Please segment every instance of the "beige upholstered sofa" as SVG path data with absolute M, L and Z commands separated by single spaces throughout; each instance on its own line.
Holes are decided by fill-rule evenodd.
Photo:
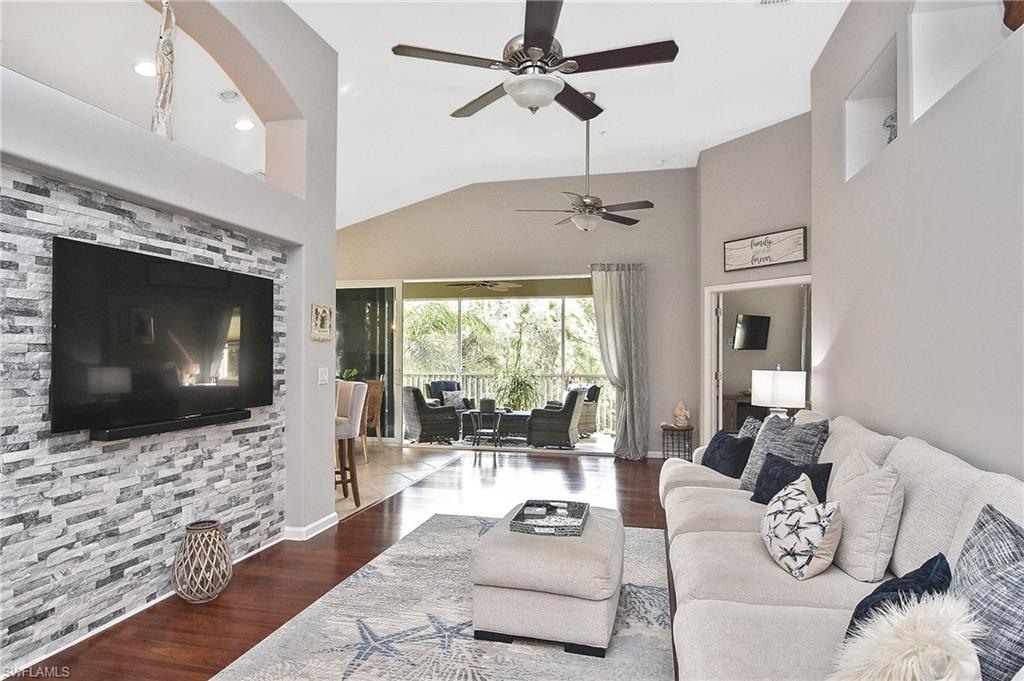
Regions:
M 794 579 L 771 559 L 760 536 L 760 520 L 766 506 L 749 501 L 751 492 L 738 490 L 739 482 L 700 465 L 704 447 L 696 449 L 693 464 L 680 459 L 666 460 L 661 474 L 660 495 L 666 512 L 669 561 L 675 596 L 673 634 L 680 679 L 824 679 L 831 673 L 855 604 L 879 584 L 857 581 L 835 565 L 805 582 Z M 899 439 L 876 433 L 843 416 L 830 422 L 830 434 L 819 460 L 837 465 L 852 452 L 859 450 L 877 463 L 897 467 L 904 486 L 904 504 L 899 530 L 885 579 L 915 569 L 937 553 L 944 552 L 952 566 L 983 505 L 990 504 L 1019 523 L 1024 523 L 1024 483 L 1012 477 L 985 472 L 916 438 Z M 802 411 L 795 416 L 798 424 L 825 418 L 814 412 Z

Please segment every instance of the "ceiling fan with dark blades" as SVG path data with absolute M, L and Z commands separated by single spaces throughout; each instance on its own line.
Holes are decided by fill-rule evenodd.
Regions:
M 568 57 L 564 57 L 561 45 L 554 36 L 562 5 L 561 0 L 527 0 L 523 33 L 515 36 L 506 43 L 500 60 L 399 44 L 391 49 L 395 55 L 459 64 L 509 72 L 512 77 L 451 113 L 452 117 L 469 117 L 507 94 L 521 106 L 533 112 L 555 101 L 582 120 L 588 120 L 603 112 L 601 108 L 555 74 L 580 73 L 651 64 L 673 62 L 678 52 L 678 45 L 670 40 Z
M 456 282 L 447 284 L 448 287 L 456 287 L 462 290 L 470 290 L 478 288 L 496 292 L 506 292 L 513 289 L 522 287 L 523 285 L 519 283 L 506 281 L 481 280 L 473 282 Z
M 580 231 L 588 232 L 602 220 L 629 226 L 636 224 L 640 221 L 636 218 L 615 214 L 620 211 L 629 211 L 654 208 L 654 204 L 648 200 L 632 201 L 605 205 L 599 197 L 590 195 L 590 121 L 586 119 L 585 178 L 584 195 L 571 192 L 561 192 L 570 202 L 570 209 L 518 209 L 517 212 L 552 212 L 569 214 L 569 216 L 555 223 L 556 226 L 572 222 Z M 588 92 L 583 95 L 592 102 L 594 93 Z

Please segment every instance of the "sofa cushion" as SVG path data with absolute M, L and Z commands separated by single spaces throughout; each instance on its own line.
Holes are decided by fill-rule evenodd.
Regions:
M 673 633 L 680 680 L 790 680 L 822 681 L 833 671 L 833 661 L 840 649 L 849 617 L 848 611 L 813 607 L 756 605 L 714 600 L 680 602 L 673 623 Z
M 892 466 L 879 467 L 858 450 L 842 461 L 836 485 L 832 489 L 830 499 L 838 502 L 843 514 L 843 532 L 834 560 L 835 564 L 857 580 L 876 583 L 882 578 L 890 561 L 900 522 L 903 504 L 903 486 L 899 470 Z M 868 468 L 874 468 L 858 476 L 846 476 L 845 471 L 852 468 L 858 471 Z
M 867 621 L 873 613 L 891 603 L 897 603 L 906 599 L 919 599 L 922 595 L 930 593 L 944 593 L 949 588 L 951 577 L 951 569 L 945 556 L 941 553 L 926 561 L 923 565 L 901 577 L 895 577 L 883 582 L 856 605 L 847 630 L 847 636 L 851 635 L 857 626 Z
M 663 507 L 668 493 L 677 487 L 688 486 L 713 487 L 731 489 L 739 489 L 739 480 L 724 475 L 702 465 L 689 462 L 682 459 L 669 459 L 664 462 L 661 470 L 659 484 L 659 492 Z
M 1024 528 L 991 506 L 987 504 L 980 513 L 974 527 L 966 540 L 953 570 L 950 592 L 968 603 L 983 631 L 982 635 L 975 639 L 983 680 L 990 681 L 1010 679 L 1024 664 L 1024 576 Z
M 551 593 L 591 600 L 604 600 L 616 593 L 621 585 L 624 541 L 624 530 L 619 510 L 591 506 L 581 537 L 557 537 L 528 535 L 509 531 L 509 522 L 521 507 L 520 503 L 480 539 L 472 554 L 469 573 L 472 584 Z
M 743 438 L 744 437 L 756 438 L 762 426 L 762 421 L 753 416 L 747 416 L 737 434 L 737 437 Z
M 708 444 L 701 460 L 701 464 L 731 478 L 739 479 L 746 465 L 754 441 L 753 437 L 743 437 L 733 436 L 722 430 L 717 433 Z
M 671 543 L 669 555 L 677 602 L 693 599 L 718 600 L 770 605 L 784 604 L 811 607 L 845 609 L 844 631 L 852 608 L 876 586 L 859 582 L 835 566 L 830 566 L 812 579 L 801 581 L 780 568 L 768 554 L 759 533 L 747 532 L 703 531 L 678 535 Z
M 794 464 L 772 454 L 768 454 L 759 474 L 750 501 L 760 504 L 766 504 L 786 486 L 795 481 L 802 475 L 807 475 L 810 481 L 818 501 L 822 502 L 826 501 L 826 490 L 832 468 L 832 463 L 818 464 Z
M 769 501 L 760 525 L 761 535 L 768 552 L 778 565 L 798 580 L 810 579 L 831 565 L 842 531 L 842 517 L 838 504 L 831 502 L 818 504 L 811 482 L 806 474 L 801 474 L 797 480 L 786 486 Z
M 821 451 L 820 462 L 832 462 L 838 466 L 851 452 L 858 450 L 862 452 L 876 464 L 882 465 L 893 448 L 899 442 L 898 438 L 882 435 L 866 428 L 853 419 L 845 416 L 839 416 L 831 421 L 828 438 Z
M 796 464 L 816 463 L 829 432 L 829 421 L 820 421 L 798 426 L 789 419 L 771 417 L 766 419 L 755 441 L 747 464 L 740 479 L 740 489 L 753 491 L 758 476 L 767 454 L 771 453 Z
M 984 473 L 971 489 L 963 505 L 960 518 L 955 529 L 950 549 L 947 555 L 952 564 L 956 563 L 965 540 L 972 530 L 982 508 L 989 504 L 1018 524 L 1024 525 L 1024 482 L 1011 476 L 991 473 Z
M 886 461 L 900 471 L 904 489 L 904 499 L 902 516 L 889 569 L 899 577 L 916 568 L 935 554 L 948 552 L 966 499 L 972 488 L 982 475 L 981 471 L 952 455 L 942 451 L 919 439 L 906 437 L 895 446 Z
M 719 488 L 697 487 L 678 487 L 669 492 L 665 503 L 666 515 L 666 531 L 667 539 L 670 544 L 676 536 L 691 532 L 714 531 L 736 531 L 758 533 L 764 507 L 750 501 L 748 493 L 744 491 Z
M 793 420 L 796 425 L 805 425 L 809 423 L 824 421 L 829 419 L 825 415 L 806 409 L 801 409 L 793 416 Z

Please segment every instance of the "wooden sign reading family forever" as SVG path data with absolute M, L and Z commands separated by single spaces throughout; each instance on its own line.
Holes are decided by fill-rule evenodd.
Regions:
M 805 261 L 807 257 L 806 252 L 806 226 L 724 242 L 724 268 L 726 272 L 786 263 Z

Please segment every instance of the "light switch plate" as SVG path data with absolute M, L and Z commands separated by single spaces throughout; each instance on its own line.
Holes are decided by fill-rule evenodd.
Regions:
M 319 367 L 318 370 L 318 385 L 325 385 L 329 383 L 329 369 L 325 367 Z

